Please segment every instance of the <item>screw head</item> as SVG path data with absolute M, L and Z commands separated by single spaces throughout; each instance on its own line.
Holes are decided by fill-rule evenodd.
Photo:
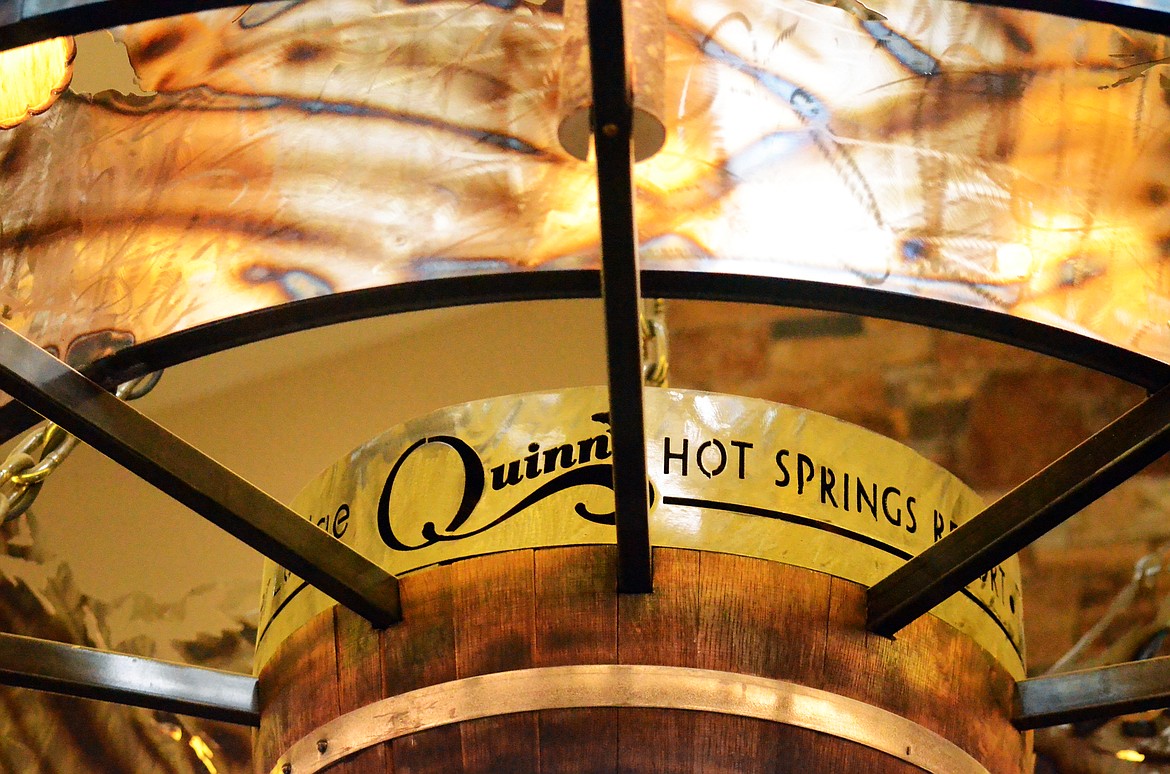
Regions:
M 618 129 L 617 125 L 612 123 L 608 123 L 602 127 L 602 131 L 605 136 L 611 138 L 616 137 L 618 133 Z
M 316 746 L 319 753 L 323 754 L 327 751 L 328 747 L 328 740 L 322 739 L 317 741 Z
M 282 774 L 291 774 L 292 770 L 292 763 L 286 763 L 281 767 Z

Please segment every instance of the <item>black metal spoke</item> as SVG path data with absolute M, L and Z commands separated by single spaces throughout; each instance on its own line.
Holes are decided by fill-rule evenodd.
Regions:
M 394 577 L 240 477 L 175 436 L 100 387 L 5 326 L 0 326 L 0 388 L 145 480 L 378 626 L 386 626 L 400 619 L 398 584 Z
M 1012 724 L 1023 730 L 1047 727 L 1086 720 L 1101 720 L 1123 714 L 1170 707 L 1170 657 L 1159 658 L 1027 679 L 1017 684 L 1016 708 Z
M 598 180 L 602 265 L 602 293 L 605 312 L 617 532 L 618 558 L 618 591 L 625 593 L 646 593 L 652 590 L 651 555 L 648 530 L 648 481 L 646 472 L 643 397 L 642 393 L 641 296 L 633 192 L 632 105 L 627 76 L 621 0 L 588 0 L 588 20 L 593 99 L 593 121 Z
M 1020 485 L 937 543 L 910 560 L 870 589 L 868 596 L 868 628 L 875 633 L 890 636 L 983 574 L 1138 472 L 1170 450 L 1170 388 L 1163 388 Z
M 150 3 L 135 3 L 122 0 L 43 0 L 39 2 L 28 2 L 24 0 L 0 0 L 0 49 L 11 48 L 62 35 L 76 35 L 120 25 L 211 9 L 236 5 L 236 0 L 156 0 Z
M 256 690 L 257 680 L 250 676 L 126 655 L 0 632 L 0 685 L 28 688 L 252 726 L 259 726 L 259 711 Z

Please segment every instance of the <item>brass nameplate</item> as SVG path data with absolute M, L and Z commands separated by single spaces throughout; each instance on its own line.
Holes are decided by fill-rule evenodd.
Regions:
M 651 481 L 651 537 L 653 545 L 751 556 L 796 565 L 871 586 L 983 508 L 980 499 L 954 476 L 895 441 L 819 413 L 759 400 L 694 391 L 648 388 L 645 392 L 648 470 Z M 601 387 L 493 398 L 448 408 L 401 425 L 364 445 L 319 475 L 295 500 L 292 507 L 333 536 L 397 575 L 458 558 L 531 547 L 615 542 L 607 394 Z M 1019 571 L 1014 557 L 933 610 L 936 615 L 972 637 L 1018 678 L 1023 676 Z M 258 671 L 284 638 L 334 602 L 270 561 L 265 572 L 256 661 Z

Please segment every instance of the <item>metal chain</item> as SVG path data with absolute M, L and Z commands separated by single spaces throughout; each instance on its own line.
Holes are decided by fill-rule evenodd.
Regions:
M 24 514 L 36 499 L 47 477 L 59 467 L 79 443 L 78 439 L 54 423 L 49 422 L 29 433 L 14 449 L 0 467 L 0 523 L 6 524 Z M 117 398 L 127 401 L 143 397 L 157 385 L 163 373 L 158 371 L 119 385 L 115 391 Z
M 644 381 L 648 386 L 661 387 L 668 387 L 668 372 L 669 372 L 667 331 L 665 321 L 665 302 L 662 298 L 649 302 L 650 310 L 641 317 L 643 360 L 643 373 Z
M 1117 618 L 1137 601 L 1139 593 L 1153 590 L 1156 584 L 1156 576 L 1167 570 L 1167 561 L 1166 548 L 1163 547 L 1137 560 L 1130 582 L 1117 594 L 1099 620 L 1065 653 L 1044 673 L 1053 674 L 1077 668 L 1079 662 L 1089 646 L 1095 642 L 1114 622 Z

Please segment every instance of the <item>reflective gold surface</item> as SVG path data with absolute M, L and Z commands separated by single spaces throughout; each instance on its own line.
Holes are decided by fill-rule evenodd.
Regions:
M 646 389 L 647 465 L 654 491 L 650 530 L 653 545 L 737 554 L 788 563 L 871 585 L 982 509 L 979 498 L 950 474 L 894 441 L 821 414 L 764 401 L 694 391 Z M 351 453 L 312 481 L 292 505 L 321 528 L 396 575 L 462 557 L 540 546 L 613 543 L 615 539 L 606 390 L 582 388 L 557 392 L 509 396 L 451 407 L 397 427 Z M 1018 678 L 1023 675 L 1018 562 L 1013 558 L 934 610 L 939 617 L 972 637 Z M 285 637 L 333 603 L 293 575 L 266 563 L 256 660 L 258 671 Z
M 288 300 L 432 277 L 588 266 L 597 263 L 596 190 L 590 166 L 567 155 L 555 140 L 562 31 L 561 4 L 291 0 L 142 23 L 116 30 L 148 96 L 68 96 L 53 110 L 1 136 L 0 301 L 7 321 L 62 354 L 93 335 L 138 341 Z M 667 4 L 664 150 L 637 168 L 638 218 L 645 267 L 717 272 L 812 279 L 944 299 L 1037 320 L 1170 361 L 1170 284 L 1164 272 L 1170 244 L 1170 157 L 1165 38 L 1104 25 L 945 1 L 678 0 Z

